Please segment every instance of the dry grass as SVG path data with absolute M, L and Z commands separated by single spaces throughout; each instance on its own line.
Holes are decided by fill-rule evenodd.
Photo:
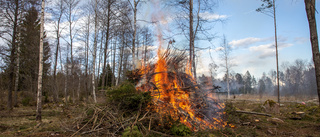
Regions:
M 278 100 L 277 96 L 265 95 L 261 96 L 263 97 L 261 99 L 260 96 L 255 94 L 241 94 L 237 95 L 231 95 L 231 100 L 239 100 L 237 101 L 243 100 L 254 101 L 261 102 L 265 102 L 267 100 L 272 100 L 276 101 Z M 280 98 L 280 102 L 297 102 L 295 103 L 308 102 L 317 103 L 319 102 L 317 96 L 312 97 L 308 96 L 304 96 L 302 95 L 300 96 L 281 96 Z M 226 100 L 227 98 L 227 96 L 225 95 L 219 95 L 218 98 L 221 99 Z
M 258 95 L 242 95 L 230 100 L 226 102 L 226 111 L 228 124 L 233 124 L 236 128 L 226 128 L 219 130 L 213 130 L 194 132 L 193 131 L 192 136 L 227 136 L 231 137 L 236 136 L 272 136 L 297 137 L 304 136 L 315 137 L 320 136 L 320 109 L 318 106 L 318 101 L 311 98 L 301 98 L 297 99 L 292 97 L 281 98 L 283 107 L 280 107 L 280 114 L 271 114 L 273 118 L 278 118 L 284 121 L 284 123 L 273 123 L 267 120 L 271 117 L 257 115 L 237 113 L 230 111 L 230 109 L 254 112 L 265 113 L 262 106 L 264 102 L 264 100 L 271 99 L 276 101 L 277 98 L 273 96 L 265 96 L 260 100 Z M 67 127 L 73 127 L 72 122 L 77 121 L 83 112 L 80 112 L 88 106 L 84 103 L 79 103 L 77 104 L 71 105 L 65 110 L 62 106 L 51 104 L 45 104 L 43 111 L 43 123 L 38 127 L 36 126 L 35 117 L 35 106 L 20 107 L 16 108 L 11 112 L 4 110 L 0 111 L 0 137 L 5 136 L 42 136 L 70 136 L 75 133 L 75 132 L 66 128 Z M 291 113 L 301 111 L 307 113 L 302 119 L 298 120 L 291 119 L 295 116 Z M 102 98 L 98 98 L 99 102 L 103 103 L 106 100 Z M 65 125 L 66 127 L 62 127 L 62 123 L 68 123 L 71 125 Z M 92 134 L 86 134 L 82 136 L 89 136 Z M 306 104 L 305 105 L 301 103 L 303 100 Z M 121 131 L 117 136 L 121 135 Z M 220 98 L 224 98 L 221 95 Z

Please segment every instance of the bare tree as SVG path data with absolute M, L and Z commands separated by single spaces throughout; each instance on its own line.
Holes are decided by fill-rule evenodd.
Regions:
M 310 34 L 310 38 L 312 49 L 313 57 L 313 61 L 315 66 L 315 70 L 317 85 L 317 89 L 319 101 L 319 107 L 320 105 L 320 58 L 318 38 L 316 22 L 315 14 L 316 8 L 315 10 L 316 5 L 315 0 L 304 0 L 305 4 L 306 11 L 309 24 Z
M 112 53 L 113 57 L 112 70 L 113 74 L 115 74 L 115 70 L 116 64 L 115 66 L 116 62 L 115 64 L 116 56 L 116 51 L 117 47 L 116 49 L 117 45 L 117 38 L 116 36 L 114 41 L 113 48 L 113 55 Z M 115 84 L 115 77 L 113 76 L 111 77 L 112 81 L 112 86 L 116 85 Z
M 9 60 L 8 64 L 9 80 L 8 98 L 7 105 L 9 110 L 13 109 L 12 100 L 12 93 L 16 88 L 18 83 L 16 81 L 18 76 L 17 71 L 17 63 L 18 42 L 17 44 L 19 29 L 18 31 L 19 24 L 19 20 L 20 20 L 19 16 L 23 7 L 22 6 L 22 2 L 19 0 L 12 0 L 8 1 L 2 1 L 4 2 L 1 8 L 1 16 L 2 22 L 0 26 L 1 27 L 1 31 L 0 38 L 2 38 L 5 42 L 9 43 Z M 8 35 L 10 37 L 5 37 Z
M 151 56 L 147 54 L 151 54 L 150 53 L 148 49 L 148 46 L 151 46 L 153 42 L 152 36 L 152 32 L 151 31 L 148 27 L 144 27 L 142 30 L 143 44 L 144 47 L 143 52 L 144 53 L 143 57 L 144 61 L 143 65 L 147 66 L 145 65 L 147 65 L 147 60 L 148 62 L 149 58 L 148 56 Z
M 89 61 L 88 63 L 89 53 L 89 45 L 90 29 L 90 15 L 89 13 L 88 19 L 86 23 L 86 27 L 84 28 L 86 28 L 85 39 L 85 57 L 86 55 L 85 60 L 86 60 L 85 63 L 86 61 L 85 66 L 85 90 L 88 90 L 89 92 L 88 87 L 88 67 Z M 87 95 L 87 99 L 88 101 L 89 94 Z M 88 91 L 87 93 L 89 93 Z
M 95 0 L 95 4 L 94 13 L 95 14 L 94 21 L 95 24 L 94 27 L 95 25 L 94 30 L 94 43 L 93 58 L 93 62 L 91 63 L 93 63 L 92 67 L 93 65 L 92 72 L 92 90 L 94 101 L 96 104 L 97 102 L 96 98 L 95 85 L 95 67 L 96 63 L 95 65 L 96 59 L 97 45 L 97 41 L 98 25 L 98 10 L 97 12 L 98 8 L 97 10 L 98 1 L 96 0 Z
M 131 4 L 130 0 L 127 1 L 130 3 L 131 7 L 133 10 L 134 15 L 133 22 L 134 22 L 133 27 L 133 31 L 132 46 L 132 56 L 133 66 L 135 70 L 136 68 L 136 64 L 135 49 L 137 29 L 137 7 L 140 1 L 141 0 L 133 0 L 133 6 L 132 3 Z
M 192 73 L 194 78 L 198 77 L 197 76 L 196 69 L 196 51 L 197 47 L 195 47 L 195 40 L 211 40 L 215 37 L 212 35 L 208 35 L 210 34 L 206 31 L 213 29 L 212 25 L 208 25 L 209 23 L 212 24 L 217 21 L 221 20 L 219 19 L 213 19 L 207 18 L 201 15 L 205 12 L 211 13 L 213 12 L 212 8 L 216 5 L 215 1 L 209 0 L 177 0 L 179 1 L 174 0 L 173 1 L 169 1 L 172 6 L 176 8 L 176 18 L 175 18 L 178 25 L 178 27 L 186 38 L 188 39 L 189 43 L 189 61 Z M 177 5 L 181 7 L 177 9 Z
M 67 8 L 66 7 L 67 12 L 66 16 L 68 21 L 69 27 L 69 40 L 71 40 L 67 43 L 70 45 L 70 54 L 71 60 L 70 58 L 71 66 L 71 72 L 72 78 L 71 87 L 73 98 L 73 103 L 75 100 L 74 95 L 75 90 L 74 85 L 74 75 L 75 77 L 74 68 L 73 50 L 73 44 L 74 38 L 76 33 L 73 33 L 75 21 L 75 16 L 73 12 L 75 12 L 80 1 L 78 0 L 64 0 Z
M 221 60 L 222 58 L 224 62 L 225 63 L 220 65 L 224 68 L 226 74 L 227 88 L 228 95 L 227 96 L 229 100 L 230 98 L 230 90 L 229 83 L 230 85 L 229 80 L 230 80 L 229 76 L 230 70 L 232 66 L 231 59 L 231 55 L 232 49 L 230 45 L 228 43 L 226 39 L 225 34 L 223 37 L 223 41 L 221 47 L 222 47 L 220 56 L 221 58 Z
M 111 28 L 112 11 L 111 7 L 115 2 L 115 0 L 108 0 L 103 3 L 107 3 L 107 4 L 106 8 L 107 7 L 106 11 L 107 9 L 106 22 L 107 20 L 106 25 L 106 38 L 104 50 L 104 58 L 103 65 L 102 82 L 102 87 L 103 89 L 106 85 L 105 86 L 106 70 L 106 64 L 107 56 L 108 56 L 107 54 L 109 42 L 111 30 L 110 28 Z
M 40 23 L 41 21 L 40 30 L 40 39 L 39 62 L 39 68 L 38 79 L 37 102 L 37 106 L 36 121 L 39 123 L 41 123 L 41 118 L 42 100 L 42 84 L 43 66 L 43 48 L 44 30 L 44 16 L 45 0 L 42 0 L 41 12 L 41 16 Z
M 54 92 L 53 98 L 56 103 L 58 100 L 57 82 L 56 76 L 57 64 L 59 54 L 60 42 L 61 33 L 60 24 L 62 19 L 63 13 L 64 15 L 65 9 L 66 9 L 65 4 L 63 0 L 57 0 L 53 9 L 57 9 L 58 10 L 54 11 L 53 12 L 56 19 L 56 42 L 57 40 L 56 46 L 55 59 L 53 71 L 54 71 L 53 77 L 54 81 Z
M 279 105 L 280 103 L 280 95 L 279 78 L 279 70 L 278 55 L 278 51 L 277 36 L 277 32 L 276 17 L 276 13 L 275 0 L 260 0 L 264 2 L 264 4 L 262 4 L 260 8 L 256 9 L 257 12 L 260 12 L 265 14 L 273 18 L 274 22 L 275 38 L 276 57 L 277 77 L 277 87 L 278 101 Z

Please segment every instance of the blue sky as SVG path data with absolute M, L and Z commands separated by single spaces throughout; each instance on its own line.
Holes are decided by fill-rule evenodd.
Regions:
M 227 17 L 224 23 L 217 23 L 211 33 L 216 33 L 220 36 L 225 35 L 229 43 L 233 48 L 232 54 L 233 60 L 232 60 L 235 65 L 232 69 L 234 72 L 243 74 L 248 70 L 256 77 L 261 77 L 262 73 L 264 72 L 268 73 L 271 69 L 276 69 L 274 41 L 274 31 L 273 18 L 261 13 L 254 11 L 263 3 L 259 0 L 223 0 L 219 2 L 219 6 L 216 8 L 215 13 L 221 15 L 226 15 Z M 311 47 L 309 37 L 309 29 L 305 9 L 304 0 L 278 0 L 276 3 L 276 8 L 279 54 L 279 62 L 280 66 L 284 61 L 292 62 L 297 59 L 302 59 L 308 61 L 312 59 Z M 199 69 L 199 73 L 207 74 L 208 71 L 207 66 L 208 66 L 207 55 L 203 54 L 198 67 Z M 214 58 L 218 65 L 222 60 L 218 57 L 219 52 L 211 52 L 215 55 Z M 221 39 L 219 37 L 213 41 L 216 48 L 220 47 Z M 222 76 L 224 72 L 220 69 L 218 72 L 218 76 Z M 316 15 L 318 21 L 317 26 L 319 31 L 319 14 Z M 316 4 L 316 9 L 320 9 L 319 4 Z M 320 1 L 316 0 L 319 3 Z

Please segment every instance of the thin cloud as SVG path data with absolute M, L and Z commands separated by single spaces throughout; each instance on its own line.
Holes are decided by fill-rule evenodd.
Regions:
M 209 20 L 211 20 L 224 19 L 228 17 L 227 15 L 221 15 L 214 13 L 205 12 L 203 13 L 199 13 L 199 16 L 204 19 Z
M 273 44 L 274 43 L 269 43 L 271 44 L 267 44 L 256 46 L 250 47 L 249 49 L 250 51 L 259 53 L 259 58 L 263 59 L 264 58 L 269 57 L 274 55 L 274 49 L 275 51 Z
M 247 47 L 256 43 L 260 42 L 264 42 L 269 40 L 272 38 L 261 38 L 249 37 L 247 38 L 246 38 L 238 40 L 234 40 L 228 43 L 232 46 L 235 47 Z
M 258 53 L 259 55 L 258 57 L 261 59 L 268 58 L 266 57 L 271 57 L 275 56 L 275 47 L 273 43 L 268 43 L 270 44 L 265 44 L 257 46 L 250 47 L 249 50 L 252 52 Z M 281 49 L 292 46 L 294 45 L 290 43 L 279 43 L 279 50 L 283 50 Z

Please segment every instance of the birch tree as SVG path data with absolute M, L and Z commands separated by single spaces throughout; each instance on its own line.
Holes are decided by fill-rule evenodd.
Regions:
M 132 3 L 128 0 L 133 10 L 134 15 L 133 20 L 134 24 L 133 25 L 133 31 L 132 46 L 132 56 L 133 66 L 135 70 L 136 68 L 136 63 L 135 50 L 136 44 L 135 46 L 136 42 L 137 26 L 137 7 L 140 2 L 140 0 L 133 0 L 133 6 Z
M 97 9 L 98 11 L 97 6 L 98 2 L 99 1 L 95 0 L 94 17 L 94 45 L 93 54 L 93 58 L 92 67 L 93 65 L 92 72 L 92 90 L 94 101 L 96 104 L 97 102 L 96 98 L 95 85 L 95 67 L 97 47 L 97 41 L 98 25 L 98 13 Z
M 53 72 L 54 71 L 53 77 L 54 81 L 54 93 L 53 98 L 56 103 L 58 100 L 57 80 L 56 77 L 57 63 L 59 54 L 60 42 L 61 33 L 60 24 L 64 13 L 66 8 L 63 0 L 58 0 L 57 2 L 56 0 L 55 6 L 52 8 L 57 10 L 52 12 L 55 17 L 56 21 L 56 43 L 56 47 L 55 56 Z
M 43 50 L 44 28 L 44 16 L 45 0 L 42 0 L 41 9 L 41 16 L 40 23 L 41 21 L 40 32 L 40 39 L 39 62 L 39 68 L 38 79 L 37 102 L 36 120 L 39 123 L 41 123 L 41 118 L 42 100 L 42 84 L 43 66 Z
M 74 78 L 75 77 L 74 68 L 73 50 L 73 43 L 76 33 L 73 32 L 75 24 L 76 19 L 75 18 L 75 13 L 77 9 L 77 7 L 80 1 L 78 0 L 64 0 L 67 8 L 65 9 L 67 10 L 66 15 L 68 21 L 69 33 L 69 39 L 68 43 L 70 47 L 70 53 L 71 71 L 72 79 L 71 86 L 73 101 L 73 102 L 75 101 L 75 97 Z
M 228 92 L 227 98 L 230 99 L 230 85 L 229 80 L 230 80 L 229 76 L 230 70 L 232 66 L 231 59 L 231 54 L 232 50 L 230 45 L 228 43 L 225 36 L 223 36 L 223 41 L 221 47 L 222 48 L 220 52 L 222 53 L 220 55 L 221 59 L 225 62 L 222 64 L 221 65 L 225 71 L 226 75 L 227 89 L 227 94 Z

